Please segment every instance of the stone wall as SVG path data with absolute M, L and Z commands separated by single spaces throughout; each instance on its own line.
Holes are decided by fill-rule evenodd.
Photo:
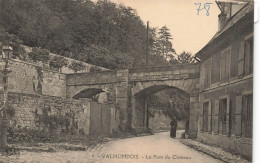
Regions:
M 99 70 L 102 71 L 109 70 L 106 68 L 90 64 L 83 62 L 73 59 L 61 56 L 57 54 L 51 53 L 50 52 L 50 56 L 51 58 L 57 56 L 65 58 L 68 62 L 69 64 L 73 62 L 73 61 L 83 63 L 81 64 L 85 65 L 85 69 L 78 72 L 78 73 L 87 72 L 91 72 L 91 69 L 94 68 Z M 64 66 L 65 67 L 62 67 L 60 72 L 66 74 L 74 73 L 74 71 L 70 69 L 69 68 Z M 32 51 L 32 47 L 24 46 L 23 46 L 28 54 L 29 53 Z M 42 66 L 42 63 L 37 63 L 38 66 Z M 28 62 L 32 62 L 31 60 L 27 59 Z M 49 67 L 47 64 L 46 67 Z
M 66 75 L 55 72 L 49 71 L 43 71 L 43 77 L 42 94 L 44 95 L 60 97 L 66 97 Z
M 27 93 L 35 93 L 38 91 L 34 89 L 33 83 L 33 79 L 35 76 L 35 80 L 38 79 L 38 74 L 36 65 L 30 64 L 26 64 L 23 62 L 16 61 L 14 60 L 10 60 L 9 62 L 9 66 L 12 71 L 9 75 L 8 80 L 8 91 L 12 92 Z
M 9 93 L 9 105 L 14 111 L 14 115 L 9 115 L 10 121 L 10 125 L 13 127 L 18 127 L 32 129 L 40 129 L 38 130 L 44 129 L 57 132 L 61 131 L 70 130 L 74 130 L 78 131 L 80 130 L 87 134 L 89 133 L 90 119 L 90 102 L 85 100 L 69 100 L 61 98 L 45 96 L 17 93 Z
M 8 103 L 10 111 L 8 111 L 8 115 L 9 121 L 10 126 L 14 128 L 24 128 L 36 130 L 45 130 L 57 133 L 69 131 L 75 132 L 79 132 L 87 134 L 102 135 L 110 135 L 118 129 L 118 114 L 116 111 L 114 106 L 110 104 L 100 104 L 84 99 L 77 100 L 46 96 L 38 95 L 34 94 L 14 93 L 9 93 Z M 102 113 L 96 116 L 96 108 L 93 106 L 102 106 Z M 93 126 L 95 129 L 95 133 L 93 133 L 93 128 Z M 94 121 L 98 118 L 98 122 Z M 96 129 L 95 126 L 100 126 Z
M 34 94 L 61 97 L 66 97 L 66 75 L 61 73 L 49 70 L 43 69 L 42 67 L 38 66 L 35 64 L 25 62 L 17 60 L 10 60 L 9 62 L 9 66 L 12 71 L 9 75 L 8 80 L 8 91 L 11 92 L 23 93 L 30 94 Z M 1 79 L 0 81 L 0 85 L 4 84 L 3 83 Z M 0 78 L 2 78 L 2 74 L 0 72 Z

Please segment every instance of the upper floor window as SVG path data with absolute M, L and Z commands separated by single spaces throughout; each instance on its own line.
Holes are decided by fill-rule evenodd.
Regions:
M 248 38 L 250 39 L 245 40 L 245 53 L 244 58 L 245 56 L 244 61 L 244 74 L 247 75 L 252 73 L 253 71 L 253 37 Z
M 208 87 L 211 83 L 211 59 L 205 62 L 205 77 L 204 84 L 205 82 L 205 87 Z
M 230 75 L 230 67 L 231 53 L 231 49 L 229 48 L 221 52 L 220 65 L 220 79 L 221 81 L 229 79 Z
M 242 41 L 240 43 L 239 57 L 238 62 L 238 76 L 241 77 L 245 75 L 248 75 L 253 73 L 253 40 L 253 34 L 251 34 L 248 36 Z

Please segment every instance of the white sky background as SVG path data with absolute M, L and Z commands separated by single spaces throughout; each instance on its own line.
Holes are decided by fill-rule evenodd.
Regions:
M 143 21 L 145 25 L 148 20 L 151 27 L 161 27 L 165 25 L 169 28 L 171 33 L 173 37 L 172 44 L 173 42 L 173 47 L 178 54 L 185 50 L 194 54 L 204 47 L 217 31 L 218 29 L 218 15 L 220 11 L 214 0 L 109 0 L 118 4 L 123 4 L 132 8 L 135 9 Z M 206 16 L 206 11 L 204 10 L 200 12 L 200 15 L 197 15 L 197 11 L 198 5 L 195 5 L 195 3 L 200 3 L 201 2 L 203 7 L 204 3 L 212 3 L 209 12 L 210 16 Z M 92 0 L 93 2 L 98 1 L 96 0 Z

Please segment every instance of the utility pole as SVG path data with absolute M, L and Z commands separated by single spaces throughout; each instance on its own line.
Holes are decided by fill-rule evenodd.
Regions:
M 149 64 L 149 21 L 147 21 L 147 41 L 146 54 L 147 52 L 146 57 L 146 63 L 148 68 Z
M 150 101 L 149 95 L 147 98 L 146 96 L 146 126 L 147 132 L 149 129 L 149 112 L 148 99 Z

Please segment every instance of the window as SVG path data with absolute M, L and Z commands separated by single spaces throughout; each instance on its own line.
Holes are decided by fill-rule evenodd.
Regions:
M 240 78 L 244 76 L 244 75 L 248 75 L 253 73 L 253 34 L 251 34 L 244 39 L 246 40 L 241 41 L 240 44 L 239 54 L 238 61 L 238 77 Z
M 247 75 L 252 73 L 253 71 L 253 37 L 250 38 L 245 41 L 245 49 L 244 68 L 245 66 L 244 70 L 244 74 Z
M 230 103 L 228 98 L 224 98 L 219 100 L 219 133 L 222 134 L 228 134 L 229 132 L 229 125 L 230 121 L 229 114 L 229 107 L 230 109 L 229 105 Z
M 220 77 L 221 81 L 224 81 L 229 79 L 230 75 L 230 61 L 231 57 L 230 52 L 231 54 L 231 49 L 229 48 L 225 50 L 221 53 L 220 64 Z
M 204 102 L 203 105 L 203 130 L 204 132 L 208 131 L 208 116 L 209 106 L 209 102 Z
M 209 60 L 205 62 L 205 79 L 204 84 L 205 82 L 205 87 L 208 87 L 211 83 L 211 60 Z
M 244 136 L 250 138 L 252 137 L 253 117 L 253 94 L 246 94 L 248 95 L 243 95 L 242 98 L 242 136 Z

